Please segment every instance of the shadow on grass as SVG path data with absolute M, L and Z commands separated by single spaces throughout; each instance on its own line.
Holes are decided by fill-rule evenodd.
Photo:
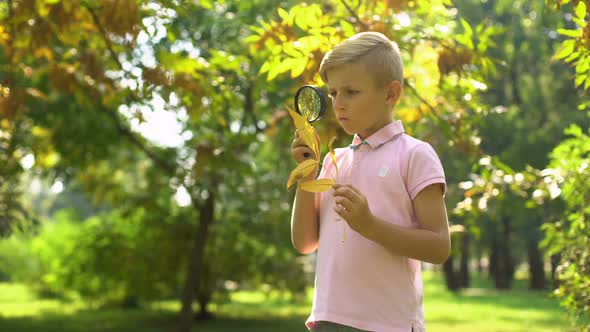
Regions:
M 0 317 L 0 331 L 5 332 L 172 332 L 176 330 L 177 313 L 135 310 L 119 310 L 115 311 L 95 310 L 84 310 L 73 314 L 56 313 L 46 312 L 40 315 L 32 317 Z M 258 318 L 247 318 L 229 317 L 221 315 L 212 320 L 194 322 L 192 330 L 202 332 L 238 331 L 249 332 L 293 332 L 306 331 L 304 324 L 306 317 L 302 316 Z
M 139 310 L 118 310 L 114 311 L 102 310 L 82 310 L 74 314 L 70 314 L 51 312 L 45 312 L 37 316 L 15 317 L 0 317 L 0 331 L 5 332 L 107 332 L 151 332 L 172 331 L 176 316 L 171 313 L 143 311 Z
M 193 331 L 206 332 L 232 331 L 249 332 L 275 332 L 279 331 L 284 332 L 300 332 L 307 331 L 304 325 L 306 317 L 297 317 L 281 318 L 279 319 L 270 317 L 267 319 L 259 319 L 253 318 L 249 319 L 239 318 L 220 317 L 213 321 L 197 322 L 193 325 Z

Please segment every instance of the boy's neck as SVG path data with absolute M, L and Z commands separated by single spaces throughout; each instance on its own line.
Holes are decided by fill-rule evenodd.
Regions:
M 393 116 L 388 118 L 384 122 L 377 126 L 369 132 L 368 132 L 366 136 L 360 133 L 357 133 L 357 135 L 360 139 L 364 141 L 365 140 L 372 135 L 388 125 L 394 122 Z

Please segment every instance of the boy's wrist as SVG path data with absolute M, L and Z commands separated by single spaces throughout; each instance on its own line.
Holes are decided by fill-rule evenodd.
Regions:
M 373 215 L 371 213 L 371 217 L 370 217 L 364 232 L 363 236 L 370 240 L 375 241 L 375 235 L 379 233 L 380 226 L 381 220 Z

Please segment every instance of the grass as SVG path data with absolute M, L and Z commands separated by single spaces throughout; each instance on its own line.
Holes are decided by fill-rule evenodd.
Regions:
M 441 275 L 427 272 L 424 277 L 425 289 L 425 309 L 428 330 L 434 332 L 449 332 L 474 331 L 478 332 L 575 331 L 564 310 L 559 307 L 556 300 L 551 298 L 549 292 L 527 291 L 525 281 L 517 281 L 512 291 L 498 291 L 493 289 L 490 282 L 480 278 L 474 279 L 474 287 L 455 294 L 445 291 Z M 63 303 L 53 300 L 37 299 L 24 285 L 0 283 L 0 331 L 13 332 L 140 332 L 172 331 L 179 306 L 178 302 L 172 301 L 152 303 L 149 308 L 141 310 L 89 310 L 81 302 Z M 310 297 L 303 303 L 298 304 L 279 296 L 266 297 L 260 292 L 242 292 L 232 294 L 232 303 L 211 306 L 218 319 L 193 324 L 193 331 L 205 332 L 238 331 L 250 332 L 293 331 L 306 331 L 303 325 L 311 306 Z

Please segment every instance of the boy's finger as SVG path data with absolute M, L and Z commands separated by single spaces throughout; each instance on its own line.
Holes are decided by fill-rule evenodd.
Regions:
M 355 192 L 358 196 L 363 196 L 363 195 L 359 189 L 352 185 L 349 185 L 349 188 Z
M 333 209 L 341 218 L 341 220 L 344 219 L 347 223 L 348 221 L 349 211 L 344 208 L 341 206 L 335 205 Z
M 351 184 L 340 184 L 336 183 L 331 187 L 335 190 L 339 188 L 345 187 L 350 189 L 351 190 L 356 194 L 359 196 L 363 196 L 363 195 L 360 190 Z
M 347 186 L 343 186 L 339 188 L 334 190 L 334 196 L 338 196 L 345 197 L 351 201 L 355 201 L 358 197 L 358 194 L 349 187 Z
M 353 203 L 348 198 L 344 197 L 337 197 L 335 201 L 336 203 L 344 207 L 346 210 L 351 211 L 353 207 Z
M 299 163 L 305 160 L 313 157 L 313 151 L 308 147 L 304 145 L 303 145 L 298 146 L 293 148 L 293 153 L 297 162 Z

